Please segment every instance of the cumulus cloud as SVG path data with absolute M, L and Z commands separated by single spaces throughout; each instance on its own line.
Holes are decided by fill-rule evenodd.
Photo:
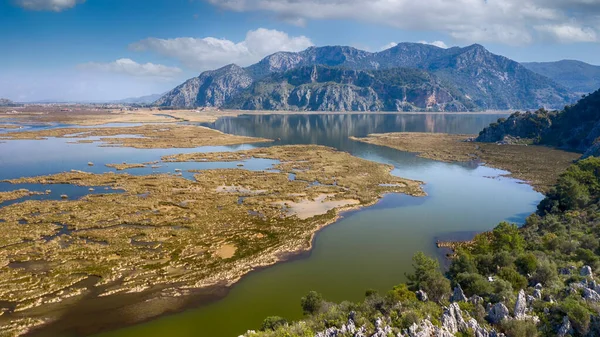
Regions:
M 130 45 L 130 49 L 137 51 L 152 51 L 161 55 L 177 59 L 190 68 L 197 70 L 212 69 L 232 63 L 242 66 L 246 66 L 256 62 L 268 55 L 280 51 L 298 51 L 303 50 L 313 45 L 312 41 L 304 36 L 292 37 L 280 31 L 261 28 L 256 30 L 250 31 L 246 34 L 245 40 L 237 43 L 226 39 L 220 39 L 212 37 L 198 38 L 184 37 L 169 39 L 148 38 Z
M 441 48 L 447 49 L 449 47 L 442 41 L 437 40 L 437 41 L 428 42 L 426 41 L 419 41 L 419 43 L 431 45 Z
M 316 20 L 325 19 L 345 19 L 372 22 L 410 30 L 431 31 L 443 32 L 455 39 L 471 42 L 493 41 L 509 44 L 526 44 L 542 38 L 551 37 L 560 42 L 572 42 L 591 41 L 600 29 L 600 1 L 596 0 L 432 0 L 424 1 L 402 0 L 214 0 L 205 0 L 217 6 L 230 11 L 266 11 L 292 22 L 303 22 L 308 19 Z M 564 26 L 564 22 L 577 22 L 578 25 Z
M 128 75 L 138 77 L 151 77 L 163 79 L 169 79 L 174 77 L 182 72 L 182 70 L 176 67 L 171 67 L 159 64 L 149 63 L 141 64 L 127 58 L 123 58 L 109 63 L 100 63 L 92 62 L 78 65 L 78 68 L 82 70 L 88 70 Z
M 43 11 L 53 11 L 58 12 L 75 7 L 77 4 L 85 2 L 85 0 L 16 0 L 16 4 L 21 7 L 28 10 Z

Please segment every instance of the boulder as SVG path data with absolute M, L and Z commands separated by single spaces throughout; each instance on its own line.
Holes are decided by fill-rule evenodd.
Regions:
M 586 265 L 587 266 L 582 267 L 580 271 L 580 275 L 584 277 L 588 277 L 593 278 L 592 268 L 591 267 Z
M 535 289 L 533 293 L 533 297 L 536 299 L 541 300 L 542 298 L 542 294 L 541 290 L 537 289 Z
M 496 303 L 496 304 L 492 306 L 488 313 L 488 318 L 491 323 L 494 324 L 500 323 L 502 321 L 509 318 L 509 311 L 507 307 L 502 303 Z
M 477 295 L 473 295 L 468 301 L 474 305 L 483 304 L 484 300 L 483 298 Z
M 587 301 L 596 302 L 600 302 L 600 294 L 594 290 L 586 287 L 587 288 L 582 288 L 583 290 L 583 298 Z
M 455 287 L 452 295 L 450 299 L 451 302 L 465 302 L 468 300 L 459 284 L 457 287 Z
M 419 290 L 415 292 L 417 299 L 423 302 L 429 301 L 428 300 L 428 296 L 426 292 L 422 290 Z
M 569 319 L 568 316 L 564 316 L 562 324 L 557 332 L 557 336 L 560 337 L 564 337 L 568 335 L 572 335 L 573 334 L 573 330 Z

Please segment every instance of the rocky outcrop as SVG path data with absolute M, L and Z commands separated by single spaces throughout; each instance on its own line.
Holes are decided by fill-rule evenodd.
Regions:
M 415 294 L 418 300 L 424 302 L 428 301 L 428 296 L 426 292 L 422 290 L 419 290 L 415 292 Z
M 548 111 L 542 110 L 537 110 L 539 111 L 522 113 L 518 112 L 513 114 L 507 119 L 501 118 L 496 123 L 492 123 L 482 131 L 480 133 L 476 140 L 480 142 L 493 142 L 514 143 L 524 139 L 529 139 L 533 141 L 538 141 L 545 134 L 549 131 L 552 124 L 552 116 Z
M 524 291 L 525 290 L 520 290 L 517 297 L 514 310 L 514 317 L 517 319 L 525 319 L 527 316 L 527 302 L 526 295 Z
M 169 92 L 155 102 L 155 105 L 166 107 L 195 107 L 199 106 L 220 107 L 232 98 L 239 94 L 242 90 L 249 87 L 254 81 L 247 72 L 241 67 L 234 65 L 229 65 L 214 71 L 208 71 L 203 73 L 198 77 L 189 80 Z
M 450 299 L 451 302 L 466 302 L 467 300 L 467 298 L 464 293 L 460 285 L 457 285 L 457 287 L 455 287 L 452 295 Z
M 580 273 L 581 276 L 586 277 L 593 278 L 593 274 L 592 269 L 591 267 L 586 265 L 581 268 Z
M 501 322 L 506 319 L 510 318 L 509 311 L 507 307 L 502 303 L 496 303 L 496 304 L 492 306 L 488 312 L 488 320 L 493 324 L 497 324 Z
M 563 319 L 562 324 L 559 329 L 557 333 L 557 336 L 560 337 L 566 337 L 567 335 L 571 335 L 573 334 L 573 330 L 569 319 L 568 316 L 564 316 Z

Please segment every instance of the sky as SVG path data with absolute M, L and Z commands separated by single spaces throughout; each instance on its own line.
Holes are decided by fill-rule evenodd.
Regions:
M 245 67 L 277 51 L 300 51 L 312 46 L 346 45 L 374 52 L 388 48 L 400 42 L 417 42 L 434 44 L 442 48 L 480 43 L 494 53 L 506 56 L 520 62 L 572 59 L 600 65 L 600 0 L 0 0 L 0 97 L 22 102 L 46 100 L 71 101 L 101 101 L 163 93 L 206 70 L 214 69 L 232 63 Z

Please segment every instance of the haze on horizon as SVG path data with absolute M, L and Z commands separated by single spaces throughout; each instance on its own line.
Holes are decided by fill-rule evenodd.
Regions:
M 591 0 L 433 0 L 417 2 L 410 0 L 164 0 L 0 0 L 0 42 L 4 47 L 0 57 L 0 96 L 21 102 L 45 100 L 80 101 L 100 101 L 162 93 L 205 70 L 214 69 L 231 63 L 247 66 L 276 51 L 300 51 L 312 46 L 347 45 L 370 51 L 377 51 L 394 46 L 398 42 L 417 42 L 433 44 L 442 48 L 480 43 L 493 52 L 521 62 L 573 59 L 595 64 L 600 53 L 600 2 Z

